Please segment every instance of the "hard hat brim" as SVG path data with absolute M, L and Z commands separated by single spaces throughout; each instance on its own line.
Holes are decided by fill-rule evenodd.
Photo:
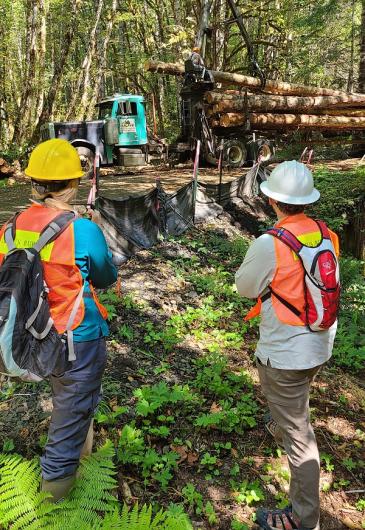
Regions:
M 272 191 L 269 187 L 267 181 L 265 181 L 260 184 L 260 188 L 263 193 L 267 196 L 277 201 L 287 204 L 300 205 L 304 205 L 313 203 L 317 201 L 320 197 L 320 193 L 315 187 L 310 195 L 298 197 L 294 197 L 276 192 Z
M 24 171 L 25 175 L 26 175 L 32 179 L 38 180 L 41 181 L 41 180 L 46 181 L 54 181 L 71 180 L 81 178 L 85 175 L 83 171 L 77 172 L 71 175 L 66 177 L 67 176 L 62 177 L 60 176 L 56 177 L 48 176 L 48 175 L 45 177 L 41 175 L 32 174 L 32 173 L 28 171 L 27 167 Z

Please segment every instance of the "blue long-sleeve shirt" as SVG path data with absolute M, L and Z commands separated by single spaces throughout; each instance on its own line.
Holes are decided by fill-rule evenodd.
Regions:
M 109 332 L 107 323 L 102 317 L 94 301 L 90 295 L 89 279 L 94 287 L 99 288 L 103 288 L 107 287 L 115 282 L 117 278 L 117 270 L 112 261 L 112 255 L 108 248 L 105 238 L 99 226 L 89 220 L 80 218 L 74 221 L 75 249 L 75 256 L 76 264 L 79 268 L 85 283 L 85 294 L 84 298 L 85 308 L 85 315 L 83 320 L 79 326 L 74 330 L 73 334 L 75 342 L 80 342 L 93 340 L 103 336 L 107 336 Z

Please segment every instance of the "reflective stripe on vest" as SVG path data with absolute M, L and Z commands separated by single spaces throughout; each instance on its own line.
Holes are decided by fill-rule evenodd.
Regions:
M 44 269 L 44 278 L 49 290 L 48 296 L 51 315 L 58 333 L 64 333 L 70 315 L 83 283 L 81 272 L 75 263 L 74 240 L 74 227 L 72 223 L 59 235 L 56 240 L 45 247 L 41 252 L 41 256 Z M 17 217 L 15 241 L 17 247 L 26 248 L 33 245 L 37 240 L 42 229 L 60 214 L 59 210 L 48 208 L 38 204 L 34 204 Z M 83 320 L 85 307 L 82 299 L 71 329 L 77 328 Z M 4 238 L 5 225 L 0 232 L 0 265 L 4 256 L 8 251 Z

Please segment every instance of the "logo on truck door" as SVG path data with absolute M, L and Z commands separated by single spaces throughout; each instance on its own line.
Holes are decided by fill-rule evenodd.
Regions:
M 136 126 L 135 119 L 133 118 L 129 118 L 125 119 L 121 119 L 120 122 L 120 132 L 123 133 L 135 133 L 136 131 Z

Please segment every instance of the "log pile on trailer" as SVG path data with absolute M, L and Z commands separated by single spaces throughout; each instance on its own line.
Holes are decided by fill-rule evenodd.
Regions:
M 16 171 L 16 168 L 15 170 L 14 166 L 9 165 L 4 158 L 0 158 L 0 179 L 9 178 L 13 176 Z
M 258 131 L 303 129 L 337 131 L 345 131 L 360 130 L 365 128 L 365 94 L 354 94 L 332 89 L 309 86 L 270 80 L 266 81 L 264 91 L 260 91 L 260 79 L 240 74 L 225 72 L 212 71 L 215 85 L 220 84 L 222 88 L 206 92 L 204 96 L 205 110 L 207 116 L 212 127 L 232 128 L 244 126 Z M 145 66 L 148 71 L 180 76 L 184 74 L 184 66 L 179 64 L 150 61 Z M 223 89 L 237 85 L 239 90 Z

